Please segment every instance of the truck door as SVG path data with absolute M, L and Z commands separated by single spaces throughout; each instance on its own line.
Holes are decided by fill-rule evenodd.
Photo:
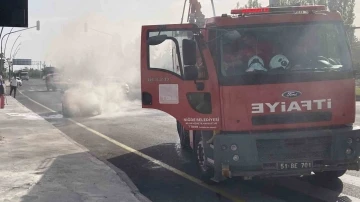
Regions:
M 219 88 L 214 64 L 209 50 L 206 44 L 200 36 L 200 32 L 196 25 L 188 24 L 180 24 L 178 25 L 154 25 L 142 27 L 141 48 L 141 77 L 142 107 L 157 109 L 165 112 L 173 116 L 183 125 L 186 130 L 217 130 L 221 128 Z

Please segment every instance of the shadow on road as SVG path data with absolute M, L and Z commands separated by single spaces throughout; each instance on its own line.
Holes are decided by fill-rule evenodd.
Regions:
M 98 201 L 135 201 L 129 197 L 130 193 L 128 187 L 124 185 L 112 170 L 104 165 L 94 161 L 88 157 L 89 153 L 77 153 L 73 154 L 65 155 L 55 158 L 47 159 L 41 162 L 36 169 L 30 174 L 37 176 L 41 175 L 40 180 L 26 183 L 23 187 L 16 187 L 19 189 L 25 189 L 28 193 L 21 198 L 23 202 L 61 202 Z M 24 186 L 31 184 L 31 190 L 27 190 L 29 186 Z M 35 177 L 30 179 L 37 179 Z
M 177 198 L 177 201 L 224 201 L 224 199 L 216 199 L 216 193 L 208 193 L 200 186 L 180 176 L 169 171 L 156 163 L 147 160 L 133 153 L 128 153 L 114 158 L 108 159 L 109 162 L 126 172 L 143 194 L 153 201 L 173 201 L 172 198 Z M 343 184 L 340 179 L 329 181 L 321 181 L 314 177 L 310 176 L 302 178 L 277 178 L 257 179 L 246 181 L 239 178 L 233 178 L 216 185 L 215 186 L 224 190 L 245 200 L 264 200 L 264 198 L 259 198 L 263 194 L 286 201 L 318 201 L 323 199 L 322 197 L 326 198 L 326 201 L 333 202 L 339 201 L 339 196 L 343 189 Z M 162 144 L 140 150 L 143 153 L 184 172 L 189 175 L 199 178 L 191 152 L 183 151 L 178 144 L 168 143 L 170 144 Z M 317 193 L 312 187 L 322 188 L 326 191 Z M 345 198 L 341 197 L 341 200 L 349 201 Z
M 153 201 L 161 202 L 184 201 L 194 201 L 220 202 L 230 201 L 223 197 L 219 198 L 216 193 L 210 191 L 192 182 L 169 171 L 157 164 L 149 161 L 133 153 L 128 153 L 117 157 L 108 159 L 108 161 L 122 170 L 128 175 L 143 195 Z M 144 149 L 139 151 L 145 154 L 162 161 L 178 169 L 191 175 L 195 169 L 189 153 L 181 151 L 181 150 L 177 144 L 170 143 L 168 144 L 162 144 Z

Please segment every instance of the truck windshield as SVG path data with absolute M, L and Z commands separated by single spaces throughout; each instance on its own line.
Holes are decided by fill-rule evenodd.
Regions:
M 222 75 L 227 76 L 234 76 L 254 73 L 277 74 L 284 74 L 296 72 L 316 72 L 343 71 L 352 70 L 351 61 L 347 39 L 345 32 L 341 24 L 333 23 L 316 23 L 312 24 L 294 24 L 276 25 L 256 27 L 243 27 L 217 30 L 218 38 L 220 41 L 220 66 Z

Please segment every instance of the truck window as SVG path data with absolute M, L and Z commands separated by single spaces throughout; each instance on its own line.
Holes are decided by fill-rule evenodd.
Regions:
M 160 32 L 161 35 L 165 34 L 174 40 L 168 39 L 162 43 L 158 45 L 153 46 L 149 46 L 149 67 L 151 68 L 160 69 L 174 73 L 180 76 L 183 76 L 183 71 L 180 70 L 183 69 L 182 54 L 182 39 L 193 39 L 193 31 L 188 31 L 183 30 L 181 31 L 168 31 Z M 199 75 L 199 79 L 207 79 L 207 73 L 205 65 L 203 61 L 202 55 L 197 46 L 197 62 L 196 66 L 198 67 Z M 154 32 L 149 32 L 149 37 L 159 35 L 159 31 Z M 176 41 L 179 46 L 180 55 L 177 54 L 176 47 Z
M 246 28 L 242 27 L 223 30 L 218 30 L 217 33 L 220 39 L 220 58 L 217 59 L 221 61 L 219 67 L 223 76 L 230 76 L 243 75 L 252 73 L 273 74 L 281 74 L 297 72 L 317 72 L 340 71 L 352 70 L 349 49 L 344 30 L 340 24 L 332 23 L 313 23 L 311 24 L 298 24 L 276 25 Z

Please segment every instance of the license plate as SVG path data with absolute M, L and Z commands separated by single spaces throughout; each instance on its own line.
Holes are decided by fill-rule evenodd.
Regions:
M 312 168 L 312 163 L 310 162 L 292 162 L 290 163 L 278 163 L 278 169 L 281 170 L 290 170 L 303 169 Z

